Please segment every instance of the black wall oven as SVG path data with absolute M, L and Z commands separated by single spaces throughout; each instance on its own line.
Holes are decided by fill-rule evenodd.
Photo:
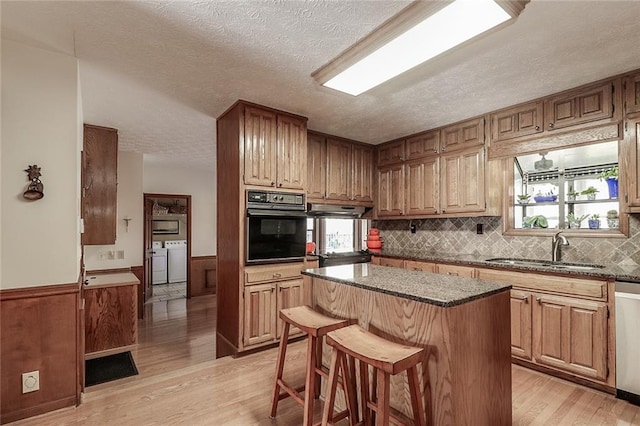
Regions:
M 304 194 L 285 193 L 253 190 L 247 190 L 246 226 L 246 264 L 295 261 L 304 259 L 306 251 L 306 238 L 307 220 L 305 198 Z

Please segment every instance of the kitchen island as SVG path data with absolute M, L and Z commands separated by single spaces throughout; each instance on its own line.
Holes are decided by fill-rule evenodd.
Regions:
M 426 358 L 422 365 L 421 381 L 428 424 L 441 425 L 511 425 L 511 408 L 510 285 L 475 279 L 435 274 L 367 264 L 358 264 L 306 270 L 302 272 L 312 284 L 314 308 L 328 315 L 355 320 L 366 329 L 387 339 L 425 348 Z M 411 406 L 405 375 L 392 378 L 391 406 L 409 416 Z

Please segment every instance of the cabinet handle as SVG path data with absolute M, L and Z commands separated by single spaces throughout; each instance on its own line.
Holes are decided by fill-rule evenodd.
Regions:
M 459 276 L 459 273 L 449 272 L 447 272 L 447 275 L 454 276 Z
M 554 123 L 549 123 L 548 127 L 551 129 L 555 128 L 554 127 Z
M 444 209 L 443 208 L 442 213 L 446 213 L 446 210 Z
M 526 303 L 529 303 L 529 297 L 527 296 L 523 296 L 515 299 L 523 301 Z
M 280 278 L 281 276 L 281 274 L 279 273 L 274 273 L 273 276 L 273 278 Z
M 540 126 L 535 126 L 535 130 L 538 131 L 540 131 Z
M 275 182 L 273 180 L 271 183 L 271 186 L 275 186 Z
M 538 304 L 541 304 L 542 300 L 541 297 L 536 297 L 536 302 L 537 300 Z
M 445 146 L 441 148 L 441 150 L 443 153 L 446 149 L 446 146 Z

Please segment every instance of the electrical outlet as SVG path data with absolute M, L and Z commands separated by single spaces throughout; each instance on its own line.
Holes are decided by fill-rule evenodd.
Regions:
M 476 226 L 476 232 L 479 236 L 480 235 L 484 233 L 483 224 L 479 223 Z
M 22 392 L 23 394 L 32 392 L 40 390 L 39 384 L 40 386 L 39 379 L 39 370 L 38 370 L 22 374 Z

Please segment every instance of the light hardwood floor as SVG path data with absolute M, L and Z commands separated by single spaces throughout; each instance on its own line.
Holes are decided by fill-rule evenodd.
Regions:
M 20 425 L 299 425 L 302 418 L 302 409 L 289 398 L 280 402 L 277 420 L 269 419 L 268 414 L 276 356 L 276 348 L 237 359 L 225 358 L 214 361 L 215 296 L 204 296 L 188 300 L 184 299 L 157 303 L 146 307 L 145 320 L 140 324 L 138 349 L 133 353 L 140 375 L 87 388 L 80 407 L 66 409 L 14 423 Z M 612 396 L 517 366 L 513 366 L 513 425 L 640 425 L 640 408 L 617 399 Z M 304 341 L 289 345 L 285 379 L 302 383 L 305 354 Z M 320 406 L 315 413 L 320 418 Z

